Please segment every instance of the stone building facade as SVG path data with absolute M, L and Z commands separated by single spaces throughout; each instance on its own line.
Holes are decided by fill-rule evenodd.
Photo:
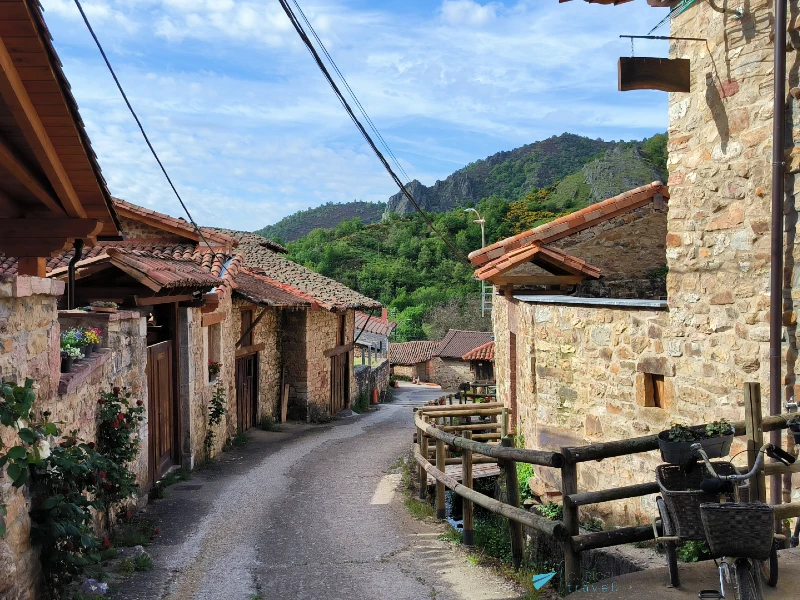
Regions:
M 552 448 L 658 433 L 673 422 L 702 423 L 719 419 L 742 420 L 744 382 L 761 382 L 764 415 L 768 414 L 771 149 L 773 84 L 772 3 L 762 0 L 747 2 L 742 20 L 714 11 L 709 3 L 698 3 L 672 21 L 672 36 L 704 38 L 708 42 L 672 41 L 670 57 L 691 59 L 691 92 L 669 95 L 669 196 L 665 238 L 667 301 L 661 306 L 637 303 L 637 293 L 624 305 L 535 300 L 516 293 L 495 296 L 493 316 L 496 339 L 496 370 L 500 397 L 517 408 L 517 426 L 529 447 Z M 787 139 L 790 175 L 787 180 L 785 297 L 783 361 L 785 398 L 796 393 L 797 354 L 796 303 L 800 297 L 795 236 L 800 178 L 792 171 L 800 171 L 792 158 L 800 154 L 795 145 L 800 138 L 800 104 L 791 96 L 787 98 L 792 133 Z M 651 481 L 660 457 L 656 452 L 599 462 L 579 469 L 579 488 L 583 491 Z M 586 510 L 615 523 L 643 522 L 654 511 L 652 497 L 602 504 Z M 797 86 L 798 54 L 791 47 L 788 56 L 789 87 Z M 537 468 L 538 483 L 559 488 L 557 472 Z M 618 259 L 614 246 L 596 247 L 597 261 Z M 657 381 L 661 394 L 655 406 L 647 393 Z M 790 1 L 791 22 L 796 23 L 800 5 Z M 794 25 L 790 25 L 790 38 L 800 47 Z M 731 454 L 743 448 L 739 439 Z M 574 247 L 569 250 L 584 258 Z

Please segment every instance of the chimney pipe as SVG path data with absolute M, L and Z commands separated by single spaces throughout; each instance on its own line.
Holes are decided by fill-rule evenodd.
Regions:
M 388 320 L 388 309 L 386 308 L 382 308 L 381 319 L 382 322 L 387 322 Z

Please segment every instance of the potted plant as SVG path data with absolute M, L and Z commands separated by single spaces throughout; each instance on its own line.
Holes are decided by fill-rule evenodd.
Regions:
M 118 305 L 116 303 L 107 301 L 95 301 L 90 304 L 92 312 L 113 313 L 117 312 Z
M 691 445 L 695 443 L 700 443 L 705 451 L 709 458 L 719 458 L 729 454 L 734 435 L 734 428 L 727 420 L 723 419 L 702 426 L 690 427 L 675 422 L 670 429 L 658 433 L 658 440 L 662 458 L 667 463 L 678 465 L 684 465 L 692 455 Z
M 209 381 L 215 381 L 218 377 L 221 371 L 221 363 L 217 362 L 212 359 L 209 359 L 208 363 Z
M 76 347 L 68 347 L 61 350 L 60 357 L 61 355 L 61 373 L 70 373 L 72 370 L 74 360 L 82 356 L 80 349 Z
M 795 416 L 787 422 L 790 430 L 794 438 L 795 444 L 800 444 L 800 416 Z
M 91 350 L 91 352 L 96 352 L 100 349 L 101 331 L 100 329 L 92 327 L 88 327 L 84 329 L 83 333 L 87 343 Z

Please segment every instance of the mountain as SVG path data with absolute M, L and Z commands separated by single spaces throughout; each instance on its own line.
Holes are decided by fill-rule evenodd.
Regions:
M 330 202 L 320 206 L 295 213 L 275 223 L 254 232 L 267 238 L 281 242 L 290 242 L 298 239 L 318 228 L 329 228 L 334 227 L 342 221 L 356 217 L 360 218 L 363 223 L 367 224 L 379 222 L 386 207 L 386 203 L 375 203 L 359 201 L 338 204 Z
M 409 192 L 423 209 L 434 212 L 444 212 L 460 206 L 476 203 L 485 197 L 496 196 L 512 201 L 519 199 L 532 189 L 548 187 L 577 172 L 588 162 L 614 147 L 614 143 L 565 133 L 560 136 L 556 136 L 509 151 L 504 151 L 470 164 L 430 187 L 426 186 L 415 180 L 408 185 Z M 392 213 L 407 214 L 415 210 L 400 191 L 389 199 L 385 215 Z

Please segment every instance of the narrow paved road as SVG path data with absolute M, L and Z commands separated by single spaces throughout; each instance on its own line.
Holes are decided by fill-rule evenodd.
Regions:
M 128 579 L 120 597 L 128 599 L 314 599 L 373 600 L 377 599 L 498 600 L 519 598 L 519 592 L 486 569 L 469 566 L 463 553 L 438 539 L 442 526 L 418 521 L 408 515 L 396 490 L 400 476 L 390 474 L 399 457 L 408 451 L 413 430 L 411 405 L 438 391 L 407 387 L 400 390 L 399 405 L 385 405 L 370 414 L 342 419 L 329 426 L 289 426 L 281 433 L 252 432 L 250 444 L 226 454 L 223 459 L 196 473 L 192 480 L 169 489 L 169 496 L 148 507 L 146 516 L 157 521 L 162 534 L 150 549 L 156 568 Z

